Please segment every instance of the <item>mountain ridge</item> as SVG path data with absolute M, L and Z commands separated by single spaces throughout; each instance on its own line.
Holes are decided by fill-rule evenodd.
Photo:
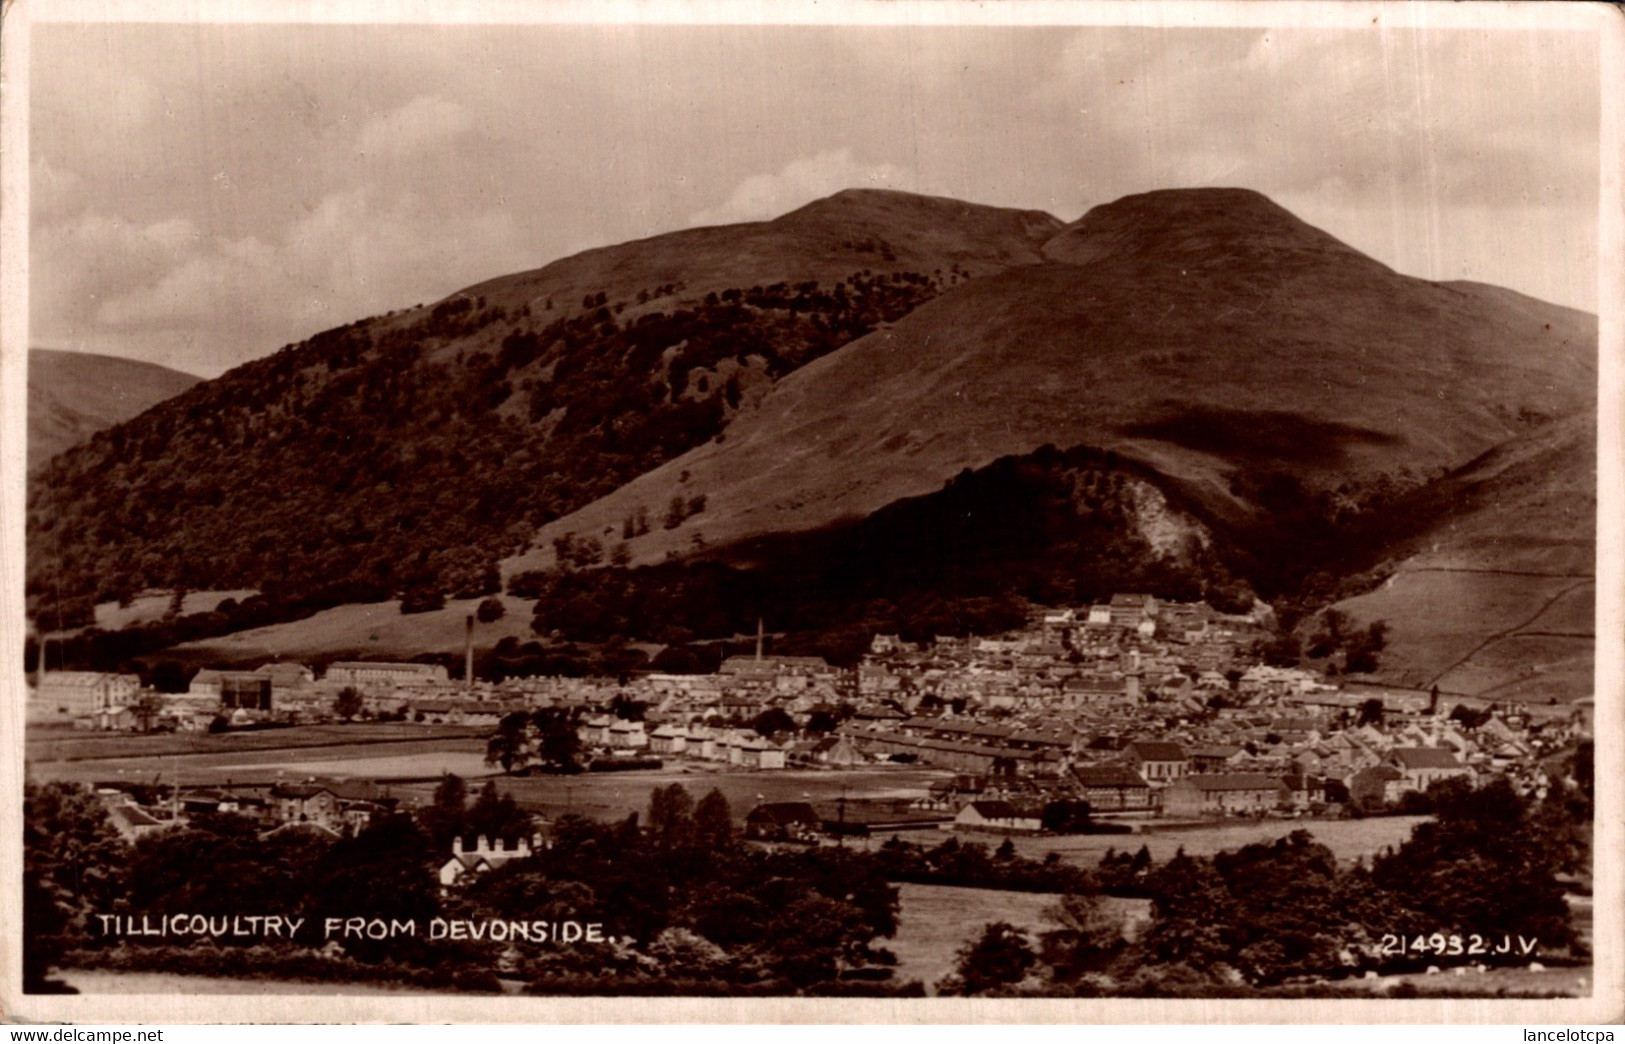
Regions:
M 159 365 L 97 353 L 34 348 L 29 351 L 28 384 L 28 466 L 30 470 L 99 431 L 130 418 L 200 382 L 200 377 Z
M 1116 272 L 1106 261 L 1022 266 L 963 287 L 798 372 L 731 424 L 724 443 L 709 442 L 665 467 L 707 491 L 707 518 L 698 523 L 711 547 L 754 535 L 747 522 L 730 529 L 726 516 L 760 517 L 785 504 L 777 521 L 755 523 L 760 531 L 823 526 L 935 488 L 955 472 L 1044 444 L 1089 444 L 1115 450 L 1187 482 L 1219 517 L 1248 514 L 1191 434 L 1159 432 L 1145 410 L 1154 403 L 1162 413 L 1235 417 L 1239 429 L 1275 415 L 1303 431 L 1337 431 L 1332 460 L 1341 471 L 1380 472 L 1398 445 L 1418 472 L 1448 469 L 1517 434 L 1528 418 L 1557 416 L 1585 400 L 1593 377 L 1584 316 L 1547 308 L 1538 320 L 1510 309 L 1485 320 L 1483 293 L 1406 278 L 1375 262 L 1361 265 L 1362 297 L 1338 300 L 1343 314 L 1331 318 L 1303 305 L 1302 288 L 1314 275 L 1288 271 L 1241 308 L 1228 304 L 1235 280 L 1256 281 L 1256 272 L 1236 272 L 1217 259 L 1198 270 L 1176 257 L 1152 272 L 1136 257 Z M 589 517 L 560 519 L 539 534 L 543 542 L 567 527 L 590 533 L 637 498 L 664 501 L 669 481 L 659 472 L 642 475 Z M 1473 397 L 1425 432 L 1406 422 L 1395 403 L 1422 413 L 1447 411 L 1469 389 Z M 1337 337 L 1345 372 L 1324 371 L 1319 353 Z M 636 561 L 654 561 L 676 549 L 656 536 L 650 551 L 633 550 Z M 838 480 L 820 487 L 819 457 L 837 461 Z M 1499 327 L 1514 328 L 1516 343 L 1490 353 L 1481 347 L 1508 338 Z M 744 485 L 737 511 L 725 491 L 732 482 Z M 1431 322 L 1414 330 L 1402 324 L 1414 315 Z M 1169 401 L 1168 390 L 1183 386 L 1185 400 Z M 1384 395 L 1361 394 L 1376 380 Z M 1381 354 L 1370 342 L 1396 340 Z M 799 488 L 798 466 L 813 476 Z M 910 419 L 930 418 L 923 430 Z
M 1101 205 L 1068 224 L 1046 214 L 880 190 L 842 192 L 768 221 L 685 230 L 591 251 L 472 286 L 432 305 L 349 324 L 234 371 L 56 460 L 30 491 L 30 595 L 45 599 L 42 566 L 67 561 L 77 598 L 149 587 L 241 586 L 320 605 L 399 598 L 413 609 L 481 595 L 536 569 L 592 570 L 696 562 L 762 569 L 780 599 L 795 596 L 796 554 L 860 555 L 825 570 L 839 581 L 809 620 L 840 618 L 839 594 L 865 556 L 909 549 L 908 525 L 955 526 L 965 489 L 1007 489 L 1030 503 L 963 529 L 979 557 L 959 596 L 995 601 L 977 619 L 1005 619 L 1008 596 L 1093 591 L 1094 581 L 1056 584 L 1009 526 L 1044 519 L 1046 546 L 1081 569 L 1233 601 L 1255 593 L 1303 607 L 1350 601 L 1368 570 L 1390 567 L 1427 525 L 1405 506 L 1466 518 L 1502 509 L 1482 498 L 1455 512 L 1447 498 L 1469 494 L 1462 470 L 1500 448 L 1534 443 L 1595 402 L 1595 318 L 1497 287 L 1404 277 L 1247 189 L 1150 192 Z M 926 562 L 913 559 L 886 587 L 857 585 L 875 606 L 931 593 Z M 1105 509 L 1127 527 L 1104 559 L 1076 543 Z M 1534 526 L 1575 526 L 1574 489 L 1556 487 L 1518 503 L 1567 505 Z M 1534 477 L 1585 465 L 1571 440 L 1556 439 Z

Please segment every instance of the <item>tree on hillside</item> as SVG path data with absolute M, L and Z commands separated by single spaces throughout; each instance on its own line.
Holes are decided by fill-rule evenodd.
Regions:
M 345 686 L 336 695 L 333 706 L 335 714 L 347 723 L 360 714 L 364 706 L 364 701 L 361 692 L 353 686 Z
M 1340 647 L 1348 624 L 1347 617 L 1337 609 L 1327 609 L 1323 615 L 1321 623 L 1310 639 L 1309 656 L 1316 659 L 1329 656 Z
M 684 644 L 670 644 L 654 657 L 651 666 L 654 670 L 674 674 L 687 674 L 702 673 L 699 656 Z
M 399 611 L 404 615 L 415 614 L 440 610 L 445 607 L 445 596 L 437 587 L 429 585 L 417 585 L 406 590 L 401 596 Z
M 191 678 L 196 672 L 187 670 L 182 664 L 173 660 L 163 660 L 154 667 L 151 678 L 151 686 L 156 692 L 172 694 L 184 693 L 188 690 Z
M 487 597 L 480 602 L 476 610 L 476 619 L 482 623 L 492 623 L 502 618 L 505 612 L 505 606 L 501 599 L 494 597 Z
M 946 995 L 975 996 L 1016 985 L 1024 979 L 1037 958 L 1030 945 L 1025 931 L 1005 922 L 986 923 L 980 937 L 958 950 L 955 973 L 938 984 L 938 993 Z
M 1040 941 L 1044 962 L 1052 967 L 1059 978 L 1072 980 L 1084 972 L 1101 970 L 1122 951 L 1127 944 L 1122 917 L 1109 912 L 1099 895 L 1081 893 L 1067 893 L 1045 911 L 1046 918 L 1057 925 L 1056 929 L 1041 934 Z
M 1345 655 L 1344 670 L 1348 673 L 1370 673 L 1378 668 L 1378 654 L 1385 646 L 1387 627 L 1385 621 L 1378 620 L 1372 622 L 1365 631 L 1354 631 L 1342 641 Z

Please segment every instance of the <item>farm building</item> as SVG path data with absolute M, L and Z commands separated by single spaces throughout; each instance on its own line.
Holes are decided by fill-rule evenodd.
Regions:
M 821 818 L 809 802 L 778 802 L 758 805 L 745 818 L 745 837 L 761 840 L 809 840 L 817 836 L 823 826 Z
M 966 804 L 954 818 L 954 828 L 958 830 L 978 830 L 982 831 L 1036 833 L 1042 829 L 1041 817 L 1034 811 L 1018 809 L 1006 800 L 978 800 Z

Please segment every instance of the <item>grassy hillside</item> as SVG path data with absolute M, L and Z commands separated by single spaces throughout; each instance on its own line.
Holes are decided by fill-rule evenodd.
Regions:
M 1423 689 L 1438 685 L 1443 693 L 1528 702 L 1563 701 L 1592 693 L 1595 598 L 1596 414 L 1586 411 L 1534 435 L 1501 446 L 1410 499 L 1401 509 L 1427 522 L 1413 538 L 1390 549 L 1385 572 L 1392 573 L 1380 588 L 1335 605 L 1358 624 L 1383 618 L 1391 632 L 1376 679 Z
M 649 562 L 863 517 L 898 499 L 933 492 L 962 470 L 1046 444 L 1100 446 L 1155 473 L 1166 490 L 1253 554 L 1252 570 L 1266 587 L 1281 588 L 1303 577 L 1266 576 L 1302 527 L 1293 512 L 1337 515 L 1408 492 L 1508 440 L 1534 432 L 1593 401 L 1596 326 L 1591 316 L 1469 286 L 1435 284 L 1402 276 L 1350 250 L 1253 193 L 1204 190 L 1137 197 L 1093 211 L 1045 246 L 1050 262 L 1014 268 L 945 293 L 897 321 L 798 371 L 733 420 L 726 433 L 542 529 L 531 552 L 506 566 L 510 572 L 550 564 L 553 540 L 564 533 L 614 536 L 624 518 L 703 493 L 704 515 L 625 541 L 632 562 Z
M 97 432 L 131 418 L 197 384 L 200 378 L 157 365 L 92 353 L 31 349 L 29 355 L 28 382 L 28 467 L 32 469 Z
M 720 433 L 728 419 L 784 375 L 978 275 L 1030 260 L 1059 223 L 1045 215 L 887 193 L 846 192 L 771 222 L 688 231 L 579 255 L 536 271 L 487 283 L 432 306 L 350 324 L 241 367 L 57 458 L 30 483 L 29 590 L 33 598 L 107 599 L 148 588 L 256 587 L 274 600 L 293 594 L 329 604 L 404 596 L 420 605 L 494 590 L 496 560 L 523 547 L 535 527 L 614 490 L 621 483 Z
M 229 635 L 175 645 L 169 656 L 191 664 L 220 664 L 281 660 L 308 663 L 322 663 L 351 658 L 391 659 L 430 653 L 460 656 L 464 650 L 466 618 L 477 610 L 478 600 L 449 601 L 442 611 L 402 615 L 397 601 L 336 606 L 301 620 L 240 631 Z M 504 615 L 492 623 L 476 623 L 475 642 L 483 650 L 510 636 L 526 641 L 531 640 L 531 603 L 516 598 L 498 596 L 504 604 Z

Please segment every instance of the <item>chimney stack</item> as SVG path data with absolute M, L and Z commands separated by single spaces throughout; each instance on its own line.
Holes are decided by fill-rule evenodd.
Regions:
M 475 619 L 473 613 L 466 616 L 465 637 L 465 692 L 472 696 L 473 686 L 473 642 L 472 637 Z
M 756 637 L 755 658 L 756 662 L 761 663 L 763 656 L 764 632 L 764 624 L 763 617 L 758 616 L 758 628 Z

